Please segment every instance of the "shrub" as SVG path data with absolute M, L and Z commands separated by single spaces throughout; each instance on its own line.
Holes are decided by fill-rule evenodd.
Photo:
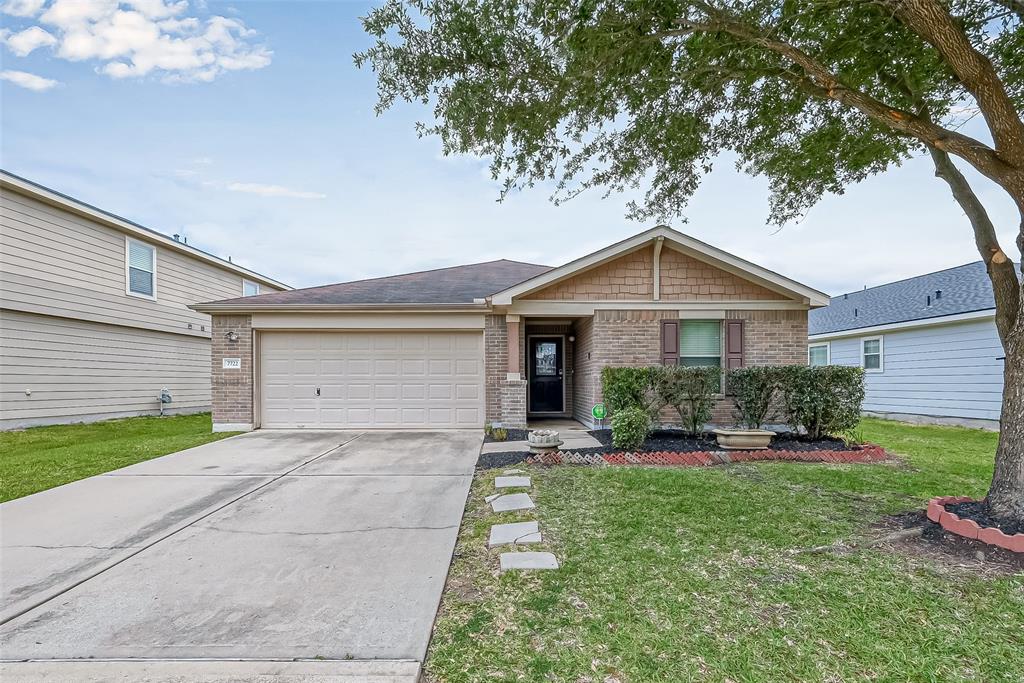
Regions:
M 785 369 L 781 366 L 755 366 L 730 370 L 727 375 L 728 393 L 732 394 L 736 407 L 735 417 L 739 424 L 750 429 L 760 429 L 764 424 L 779 386 L 780 375 Z
M 491 437 L 496 441 L 502 442 L 507 440 L 508 434 L 507 429 L 503 427 L 492 427 L 491 433 Z
M 484 430 L 485 436 L 490 437 L 492 436 L 494 426 L 490 423 L 485 423 Z
M 803 427 L 810 438 L 817 439 L 829 434 L 837 434 L 854 429 L 860 418 L 861 407 L 864 397 L 864 373 L 862 368 L 830 365 L 813 367 L 801 366 L 788 366 L 780 368 L 780 388 L 787 420 L 794 430 Z
M 657 407 L 657 399 L 652 386 L 652 376 L 658 367 L 604 367 L 601 374 L 603 395 L 609 411 L 613 416 L 616 412 L 633 407 L 638 407 L 649 413 L 656 411 Z
M 611 417 L 612 437 L 613 445 L 617 448 L 628 450 L 635 450 L 641 447 L 649 434 L 651 421 L 650 413 L 642 407 L 636 406 L 630 406 L 616 411 Z
M 694 436 L 698 435 L 711 417 L 714 404 L 714 397 L 721 389 L 721 370 L 717 367 L 696 367 L 662 366 L 651 373 L 653 390 L 659 401 L 659 405 L 671 406 L 677 411 L 684 429 Z

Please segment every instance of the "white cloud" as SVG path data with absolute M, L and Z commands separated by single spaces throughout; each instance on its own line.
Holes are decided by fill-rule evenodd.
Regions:
M 7 0 L 0 9 L 2 12 L 12 16 L 23 17 L 28 17 L 35 16 L 42 8 L 46 0 Z
M 327 195 L 320 193 L 296 190 L 277 185 L 272 185 L 252 183 L 241 183 L 235 182 L 227 185 L 227 189 L 231 191 L 238 192 L 250 193 L 268 197 L 282 197 L 302 199 L 324 199 Z
M 4 39 L 5 45 L 17 56 L 22 57 L 26 56 L 38 48 L 43 47 L 51 46 L 57 43 L 57 39 L 52 35 L 43 29 L 36 26 L 33 26 L 20 32 L 7 35 Z
M 23 57 L 39 47 L 52 47 L 58 57 L 72 61 L 98 61 L 97 72 L 116 79 L 157 76 L 166 82 L 209 82 L 228 72 L 261 69 L 271 64 L 272 52 L 259 42 L 258 33 L 245 25 L 241 20 L 217 15 L 201 18 L 187 15 L 189 8 L 188 0 L 53 0 L 38 17 L 39 25 L 6 37 L 4 41 L 15 55 Z M 24 0 L 20 3 L 8 2 L 4 9 L 20 12 L 19 16 L 35 16 L 43 7 L 41 3 L 30 6 Z
M 12 70 L 4 70 L 0 72 L 0 80 L 6 80 L 18 86 L 31 90 L 39 92 L 48 90 L 58 85 L 58 81 L 42 77 L 37 75 L 22 71 Z

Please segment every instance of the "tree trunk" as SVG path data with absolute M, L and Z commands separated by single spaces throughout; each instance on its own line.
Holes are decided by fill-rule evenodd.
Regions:
M 1004 383 L 999 440 L 995 460 L 995 466 L 991 484 L 986 500 L 992 514 L 998 517 L 1019 521 L 1024 520 L 1024 326 L 1019 321 L 1005 346 Z

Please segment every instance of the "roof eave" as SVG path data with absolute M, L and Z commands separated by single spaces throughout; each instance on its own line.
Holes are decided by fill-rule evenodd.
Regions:
M 326 313 L 349 312 L 390 313 L 415 312 L 457 312 L 480 313 L 489 311 L 491 307 L 485 303 L 439 303 L 423 304 L 407 303 L 385 304 L 262 304 L 242 303 L 226 304 L 211 302 L 190 305 L 189 308 L 198 312 L 213 314 L 224 313 L 250 314 L 255 313 Z
M 39 201 L 89 219 L 126 234 L 141 238 L 158 245 L 243 276 L 247 279 L 283 290 L 294 289 L 288 285 L 239 265 L 178 241 L 162 233 L 138 224 L 49 188 L 5 171 L 0 171 L 0 187 L 31 197 Z
M 822 341 L 839 338 L 853 337 L 899 330 L 904 330 L 974 321 L 994 318 L 995 308 L 986 308 L 977 310 L 939 316 L 906 320 L 852 328 L 847 328 L 825 332 L 809 333 L 808 339 L 812 341 Z

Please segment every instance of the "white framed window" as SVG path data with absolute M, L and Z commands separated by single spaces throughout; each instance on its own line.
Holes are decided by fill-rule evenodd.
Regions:
M 883 336 L 869 337 L 861 339 L 861 365 L 867 373 L 881 373 L 884 369 L 883 344 Z
M 125 250 L 125 260 L 126 294 L 152 299 L 156 299 L 156 250 L 154 246 L 149 244 L 126 237 Z
M 260 294 L 260 284 L 247 280 L 243 279 L 242 282 L 242 296 L 252 296 Z
M 830 342 L 824 342 L 822 343 L 810 344 L 808 347 L 808 365 L 814 367 L 828 365 L 831 363 L 830 352 Z
M 722 326 L 720 320 L 681 320 L 679 331 L 679 353 L 678 364 L 687 367 L 707 366 L 712 367 L 722 367 Z

